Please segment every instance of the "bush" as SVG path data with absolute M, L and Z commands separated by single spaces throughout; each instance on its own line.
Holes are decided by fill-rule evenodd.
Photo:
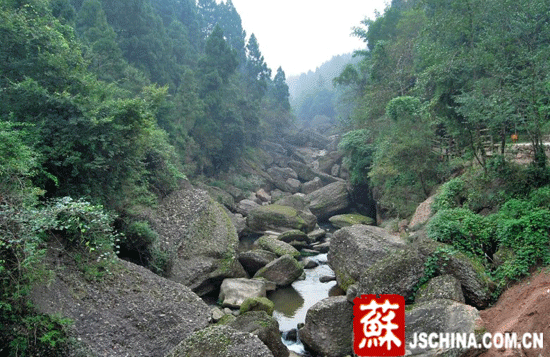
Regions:
M 548 200 L 548 187 L 535 191 L 531 196 L 531 200 L 521 200 L 513 199 L 508 201 L 498 213 L 497 230 L 496 229 L 499 245 L 510 248 L 514 251 L 515 258 L 506 262 L 495 270 L 495 276 L 501 288 L 508 280 L 516 280 L 528 273 L 530 268 L 541 263 L 545 265 L 550 264 L 550 209 L 537 207 L 543 197 Z
M 432 205 L 432 209 L 435 211 L 457 208 L 461 207 L 465 199 L 464 195 L 465 187 L 464 183 L 460 177 L 457 177 L 447 182 L 441 186 L 439 194 L 436 196 Z
M 492 254 L 493 246 L 493 226 L 489 220 L 467 209 L 461 208 L 440 210 L 430 221 L 427 226 L 427 234 L 429 238 L 451 245 L 463 253 L 470 255 L 477 255 Z

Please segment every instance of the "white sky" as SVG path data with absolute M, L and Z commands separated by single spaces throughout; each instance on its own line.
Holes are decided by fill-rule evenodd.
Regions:
M 281 65 L 287 77 L 316 69 L 320 65 L 336 55 L 352 52 L 357 49 L 364 49 L 365 45 L 360 39 L 350 36 L 353 27 L 360 25 L 361 20 L 368 18 L 374 19 L 374 11 L 384 12 L 387 0 L 232 0 L 234 5 L 241 17 L 244 28 L 248 36 L 254 32 L 258 40 L 261 51 L 269 67 L 275 72 Z

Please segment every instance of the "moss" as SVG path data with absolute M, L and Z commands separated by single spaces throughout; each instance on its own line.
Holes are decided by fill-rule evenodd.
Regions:
M 247 298 L 243 303 L 240 308 L 240 313 L 243 314 L 249 311 L 265 311 L 268 315 L 272 316 L 274 309 L 274 303 L 268 299 L 264 297 L 256 297 L 252 298 Z
M 342 228 L 347 226 L 351 226 L 357 224 L 373 225 L 375 223 L 373 219 L 369 217 L 358 214 L 343 214 L 341 215 L 337 215 L 330 218 L 329 220 L 335 227 Z
M 335 272 L 336 277 L 338 282 L 338 284 L 342 290 L 347 291 L 350 286 L 356 283 L 356 282 L 352 277 L 348 275 L 343 272 L 339 271 L 340 272 Z

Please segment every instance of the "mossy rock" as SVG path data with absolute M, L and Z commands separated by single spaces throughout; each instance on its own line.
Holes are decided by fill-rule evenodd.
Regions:
M 369 225 L 374 225 L 375 221 L 370 217 L 365 216 L 360 214 L 344 214 L 340 215 L 332 216 L 329 220 L 333 226 L 338 227 L 336 228 L 341 228 L 358 224 Z
M 299 211 L 294 208 L 288 206 L 274 205 L 267 205 L 256 208 L 249 212 L 247 219 L 247 225 L 251 231 L 255 232 L 276 231 L 281 232 L 296 229 L 307 233 L 313 230 L 317 222 L 315 217 L 313 215 L 303 211 Z
M 240 313 L 243 314 L 249 311 L 265 311 L 268 315 L 272 316 L 274 309 L 274 303 L 270 300 L 264 297 L 250 297 L 243 302 L 240 307 Z
M 276 254 L 279 258 L 280 257 L 287 254 L 295 258 L 300 257 L 300 252 L 289 244 L 279 240 L 274 236 L 261 236 L 254 244 L 258 246 L 263 249 Z
M 296 241 L 302 242 L 309 243 L 309 236 L 302 231 L 298 230 L 291 230 L 285 232 L 278 236 L 279 240 L 290 244 L 291 242 Z

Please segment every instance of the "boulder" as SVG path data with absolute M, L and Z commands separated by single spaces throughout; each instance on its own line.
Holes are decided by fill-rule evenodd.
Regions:
M 297 279 L 303 274 L 304 270 L 301 264 L 295 259 L 289 255 L 284 255 L 268 264 L 257 272 L 254 276 L 254 278 L 264 278 L 275 283 L 279 286 L 285 286 L 289 285 Z
M 263 189 L 259 189 L 256 193 L 256 197 L 259 199 L 263 202 L 271 203 L 271 196 Z
M 338 215 L 330 217 L 329 222 L 330 220 L 331 224 L 337 228 L 341 228 L 350 226 L 358 224 L 367 225 L 374 225 L 376 221 L 370 217 L 355 213 L 351 214 L 346 214 Z
M 280 257 L 284 255 L 289 255 L 293 257 L 300 257 L 300 252 L 289 244 L 281 241 L 275 236 L 261 236 L 254 244 L 262 249 L 273 253 Z
M 423 333 L 432 333 L 467 334 L 467 338 L 471 334 L 477 337 L 477 344 L 481 343 L 481 338 L 484 331 L 481 322 L 478 310 L 474 307 L 463 304 L 455 301 L 444 299 L 437 299 L 413 305 L 406 313 L 405 335 L 407 354 L 413 355 L 434 356 L 446 356 L 458 357 L 467 355 L 470 351 L 474 356 L 483 352 L 482 348 L 472 350 L 465 348 L 443 348 L 436 350 L 430 349 L 429 346 L 422 348 L 416 344 L 416 348 L 412 348 L 410 344 L 414 342 L 414 336 Z
M 196 332 L 183 341 L 165 357 L 233 357 L 237 356 L 274 357 L 272 353 L 266 345 L 256 336 L 247 332 L 239 331 L 227 325 L 214 325 Z
M 358 281 L 365 270 L 378 261 L 386 257 L 389 253 L 405 246 L 405 242 L 399 237 L 393 235 L 381 228 L 372 226 L 361 225 L 349 226 L 336 231 L 330 242 L 330 249 L 328 255 L 328 263 L 335 273 L 339 285 L 343 290 L 347 290 L 350 285 Z
M 304 268 L 305 269 L 312 269 L 318 266 L 319 266 L 319 262 L 316 261 L 312 259 L 306 258 L 302 261 Z
M 207 326 L 211 315 L 210 308 L 189 288 L 179 283 L 163 278 L 140 266 L 116 258 L 107 266 L 114 276 L 107 275 L 100 279 L 89 279 L 82 270 L 77 268 L 73 258 L 66 254 L 64 249 L 52 249 L 47 251 L 44 267 L 53 273 L 46 280 L 35 282 L 31 296 L 33 307 L 40 313 L 60 316 L 71 319 L 71 336 L 79 341 L 81 347 L 87 351 L 87 355 L 102 356 L 108 351 L 109 356 L 117 357 L 130 356 L 164 356 L 182 340 L 197 330 Z
M 301 192 L 307 195 L 317 190 L 322 188 L 324 185 L 320 178 L 316 176 L 313 180 L 303 183 L 302 186 Z
M 238 258 L 240 263 L 249 274 L 253 275 L 261 268 L 278 257 L 275 253 L 266 250 L 260 249 L 253 250 L 240 253 Z
M 307 243 L 309 243 L 309 238 L 307 234 L 302 231 L 298 230 L 291 230 L 283 233 L 278 236 L 278 239 L 284 242 L 289 243 L 293 242 L 294 241 L 299 241 Z
M 391 254 L 364 271 L 360 279 L 357 295 L 366 294 L 398 294 L 404 296 L 406 300 L 413 295 L 417 286 L 424 274 L 425 264 L 429 257 L 439 256 L 439 260 L 436 264 L 434 276 L 445 275 L 452 275 L 460 282 L 464 296 L 467 302 L 477 307 L 482 308 L 487 307 L 491 299 L 493 284 L 480 263 L 452 249 L 447 245 L 427 239 L 413 242 L 404 249 Z
M 239 202 L 236 208 L 237 212 L 246 217 L 250 212 L 251 211 L 259 207 L 261 207 L 262 206 L 253 200 L 248 199 L 244 199 Z
M 266 312 L 270 316 L 272 316 L 274 311 L 274 303 L 266 297 L 249 297 L 241 305 L 239 310 L 241 314 L 251 311 L 262 311 Z
M 267 231 L 283 232 L 289 230 L 296 229 L 301 230 L 307 233 L 314 229 L 316 222 L 316 218 L 312 215 L 304 211 L 300 211 L 288 206 L 283 206 L 275 204 L 259 207 L 251 210 L 247 218 L 247 225 L 251 231 L 261 233 Z
M 289 143 L 296 146 L 302 147 L 306 146 L 313 147 L 319 149 L 323 149 L 330 144 L 331 140 L 315 131 L 315 130 L 308 128 L 300 130 L 301 131 L 285 137 L 285 140 Z
M 150 218 L 154 230 L 160 235 L 155 247 L 168 256 L 168 263 L 171 267 L 168 275 L 169 279 L 190 287 L 200 295 L 204 295 L 217 289 L 224 278 L 233 277 L 245 277 L 246 273 L 236 258 L 239 240 L 235 227 L 222 206 L 211 198 L 205 191 L 192 188 L 172 192 L 160 202 Z
M 276 205 L 285 206 L 291 207 L 299 211 L 302 211 L 307 210 L 308 204 L 305 195 L 301 194 L 295 194 L 293 195 L 289 195 L 280 199 L 275 202 Z
M 317 251 L 320 253 L 328 253 L 330 250 L 330 242 L 324 242 L 326 243 L 315 244 L 317 245 L 312 245 L 312 249 Z
M 297 179 L 297 174 L 290 168 L 271 167 L 267 171 L 274 185 L 279 189 L 287 192 L 291 192 L 290 186 L 287 182 L 288 179 Z
M 246 218 L 244 218 L 242 214 L 238 213 L 234 214 L 227 212 L 227 213 L 235 227 L 236 231 L 239 236 L 243 233 L 246 227 Z
M 250 333 L 258 337 L 271 351 L 275 357 L 289 357 L 289 349 L 283 344 L 279 330 L 279 325 L 277 321 L 263 311 L 250 311 L 239 316 L 228 325 L 236 330 Z
M 404 249 L 396 251 L 388 255 L 384 258 L 376 262 L 367 269 L 362 272 L 357 287 L 356 294 L 349 296 L 350 301 L 356 296 L 372 294 L 397 294 L 403 296 L 406 300 L 412 297 L 415 292 L 415 288 L 424 274 L 426 257 L 422 255 L 416 247 L 408 246 Z
M 315 215 L 320 222 L 328 219 L 332 216 L 341 212 L 349 208 L 351 204 L 351 201 L 349 195 L 347 182 L 342 181 L 337 181 L 326 186 L 307 195 L 306 199 L 309 203 L 309 210 Z
M 289 161 L 289 166 L 296 172 L 298 179 L 302 181 L 303 182 L 311 181 L 315 179 L 316 175 L 312 168 L 301 162 L 295 161 Z
M 231 211 L 235 211 L 236 209 L 235 200 L 233 196 L 219 187 L 211 186 L 201 183 L 197 183 L 197 187 L 208 192 L 209 195 L 217 202 L 221 204 Z
M 263 280 L 238 278 L 239 279 L 225 279 L 221 285 L 219 296 L 219 300 L 222 301 L 222 305 L 226 307 L 239 308 L 247 298 L 260 297 L 266 297 L 266 284 Z
M 323 356 L 330 357 L 340 357 L 352 354 L 352 349 L 353 305 L 347 301 L 345 296 L 337 296 L 325 298 L 311 307 L 307 312 L 304 326 L 299 332 L 300 339 L 308 348 Z
M 456 278 L 451 275 L 444 275 L 433 278 L 427 283 L 420 287 L 415 298 L 415 303 L 419 303 L 437 299 L 446 299 L 464 303 L 465 301 L 460 282 Z
M 453 276 L 460 281 L 466 302 L 479 308 L 484 308 L 488 306 L 491 301 L 491 296 L 495 286 L 482 264 L 478 260 L 469 257 L 451 248 L 449 245 L 433 241 L 427 238 L 423 238 L 414 242 L 422 254 L 426 257 L 436 254 L 444 254 L 447 259 L 439 264 L 435 275 L 444 275 L 448 274 Z
M 290 178 L 286 180 L 287 187 L 289 188 L 289 192 L 294 193 L 292 194 L 299 192 L 301 187 L 301 183 L 299 180 L 291 178 Z
M 225 314 L 218 306 L 212 308 L 211 313 L 212 320 L 213 322 L 217 322 L 221 320 L 225 315 Z
M 322 229 L 317 229 L 307 234 L 310 241 L 311 242 L 315 242 L 319 241 L 326 236 L 326 231 Z

